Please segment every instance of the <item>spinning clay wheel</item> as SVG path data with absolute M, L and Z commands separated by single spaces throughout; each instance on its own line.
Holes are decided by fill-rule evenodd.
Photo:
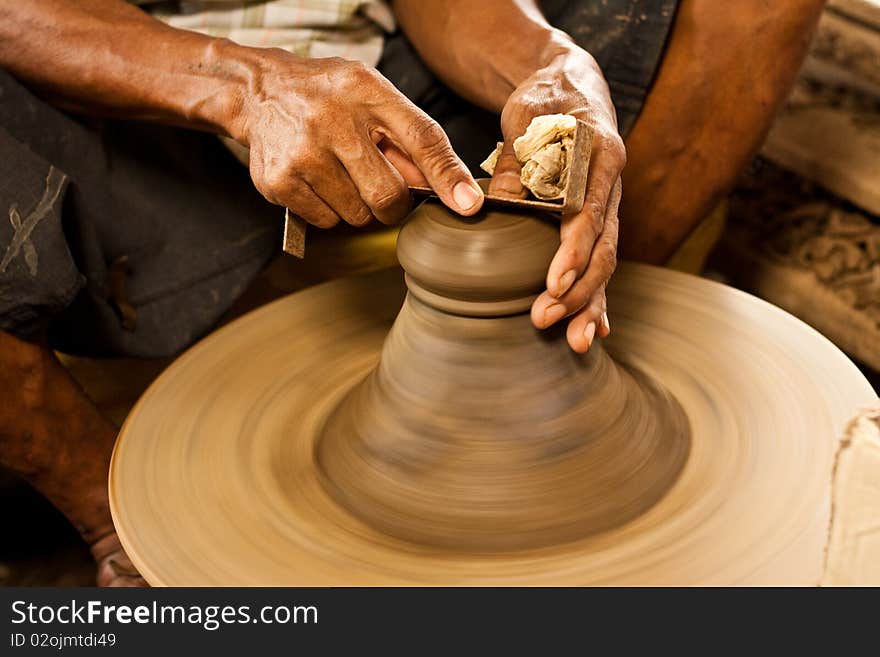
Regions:
M 830 478 L 839 432 L 856 407 L 875 398 L 868 383 L 842 353 L 806 325 L 769 304 L 716 283 L 647 266 L 623 265 L 609 289 L 615 333 L 582 356 L 570 352 L 561 329 L 537 332 L 527 315 L 558 244 L 558 227 L 544 218 L 489 210 L 467 220 L 428 200 L 415 211 L 399 235 L 398 255 L 407 279 L 393 271 L 328 283 L 274 302 L 218 331 L 182 356 L 147 391 L 122 429 L 111 464 L 110 493 L 114 518 L 124 547 L 151 585 L 720 584 L 816 584 L 821 577 L 830 513 Z

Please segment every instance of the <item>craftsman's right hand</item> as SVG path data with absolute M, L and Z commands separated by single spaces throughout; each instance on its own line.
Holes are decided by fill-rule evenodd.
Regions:
M 272 203 L 285 206 L 311 224 L 327 229 L 341 220 L 359 227 L 375 219 L 390 225 L 405 217 L 412 204 L 407 185 L 430 185 L 449 208 L 465 216 L 479 211 L 484 194 L 453 150 L 443 129 L 373 68 L 340 58 L 304 59 L 273 48 L 255 55 L 257 65 L 229 131 L 236 140 L 250 148 L 250 172 L 257 189 Z

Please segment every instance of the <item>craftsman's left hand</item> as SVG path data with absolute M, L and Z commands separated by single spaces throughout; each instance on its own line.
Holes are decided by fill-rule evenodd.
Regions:
M 531 313 L 532 322 L 538 329 L 544 329 L 569 316 L 567 339 L 572 349 L 580 353 L 586 352 L 596 336 L 605 337 L 611 332 L 606 310 L 605 288 L 615 268 L 618 232 L 618 209 L 621 196 L 620 176 L 626 160 L 624 143 L 617 130 L 616 115 L 607 84 L 595 60 L 586 52 L 572 45 L 520 84 L 511 95 L 502 111 L 501 124 L 504 143 L 490 186 L 490 192 L 523 197 L 525 192 L 520 181 L 520 168 L 513 151 L 513 141 L 524 133 L 532 118 L 541 115 L 559 113 L 575 115 L 593 128 L 592 149 L 584 205 L 579 213 L 562 217 L 561 226 L 561 245 L 550 265 L 546 281 L 547 289 L 534 302 Z

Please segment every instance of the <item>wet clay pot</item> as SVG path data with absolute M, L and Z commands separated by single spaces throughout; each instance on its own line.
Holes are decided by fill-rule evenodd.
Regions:
M 624 524 L 653 506 L 674 483 L 689 454 L 690 434 L 687 417 L 675 399 L 647 377 L 612 360 L 597 339 L 587 354 L 578 356 L 566 345 L 563 326 L 539 332 L 528 317 L 531 303 L 544 288 L 547 268 L 559 244 L 558 223 L 551 218 L 487 210 L 472 218 L 459 217 L 434 200 L 417 207 L 399 235 L 398 258 L 406 273 L 407 298 L 383 346 L 379 366 L 341 400 L 320 431 L 315 447 L 320 479 L 328 493 L 346 510 L 383 533 L 416 544 L 455 551 L 494 552 L 539 548 L 573 542 Z

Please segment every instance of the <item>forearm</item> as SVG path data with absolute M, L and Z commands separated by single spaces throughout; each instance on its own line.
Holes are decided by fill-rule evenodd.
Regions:
M 393 6 L 400 25 L 428 66 L 448 85 L 461 95 L 489 110 L 499 112 L 512 91 L 527 77 L 573 46 L 569 37 L 549 25 L 534 0 L 484 0 L 480 2 L 469 0 L 394 0 Z
M 27 0 L 0 0 L 0 65 L 58 106 L 82 113 L 157 121 L 229 134 L 231 120 L 253 75 L 253 66 L 240 54 L 246 51 L 228 42 L 169 27 L 122 0 Z

